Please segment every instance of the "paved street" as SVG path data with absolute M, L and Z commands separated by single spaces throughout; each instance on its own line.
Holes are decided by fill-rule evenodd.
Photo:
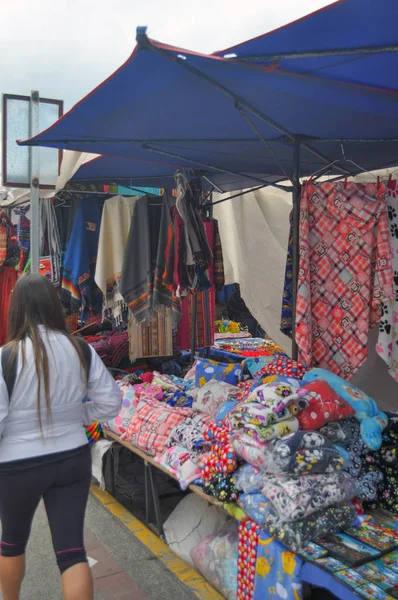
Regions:
M 172 572 L 117 519 L 96 499 L 90 496 L 86 525 L 86 539 L 88 556 L 97 562 L 93 567 L 96 593 L 95 600 L 197 600 L 198 596 L 181 582 Z M 28 559 L 27 573 L 21 600 L 62 600 L 59 576 L 52 549 L 51 540 L 44 507 L 40 506 L 35 519 L 27 555 Z M 217 593 L 211 593 L 205 598 L 221 598 Z

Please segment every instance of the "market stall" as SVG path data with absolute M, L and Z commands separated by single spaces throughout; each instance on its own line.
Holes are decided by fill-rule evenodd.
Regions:
M 228 364 L 198 357 L 186 378 L 153 374 L 138 383 L 120 382 L 124 398 L 122 413 L 108 427 L 110 437 L 128 445 L 153 467 L 156 463 L 177 478 L 184 490 L 193 484 L 224 507 L 232 518 L 195 544 L 186 556 L 227 599 L 301 598 L 303 580 L 315 584 L 320 571 L 337 597 L 395 598 L 397 582 L 397 511 L 396 412 L 382 412 L 374 400 L 350 382 L 365 363 L 371 329 L 378 331 L 377 351 L 396 381 L 397 199 L 395 177 L 382 180 L 370 174 L 366 183 L 352 182 L 350 175 L 397 163 L 398 141 L 395 24 L 398 8 L 393 0 L 383 0 L 377 12 L 368 0 L 345 0 L 278 31 L 209 57 L 150 41 L 141 27 L 137 33 L 137 49 L 121 68 L 52 127 L 25 143 L 123 157 L 119 159 L 103 156 L 83 165 L 72 177 L 77 185 L 80 170 L 89 185 L 101 185 L 102 178 L 128 185 L 151 185 L 159 176 L 171 178 L 178 167 L 193 166 L 202 180 L 220 192 L 254 186 L 294 192 L 291 230 L 277 259 L 285 271 L 282 330 L 292 338 L 292 361 L 282 340 L 262 342 L 264 351 L 250 349 L 243 338 L 212 350 L 228 353 Z M 177 174 L 178 199 L 195 212 L 193 221 L 185 210 L 179 211 L 166 244 L 160 216 L 155 248 L 145 247 L 143 261 L 124 277 L 114 268 L 101 279 L 107 308 L 117 324 L 127 306 L 139 325 L 156 303 L 170 312 L 154 311 L 173 322 L 173 298 L 182 290 L 198 291 L 209 275 L 216 238 L 205 224 L 195 186 L 188 187 L 181 171 Z M 198 296 L 187 295 L 188 326 L 184 330 L 193 354 L 206 327 L 198 331 Z M 132 235 L 125 238 L 132 263 L 138 252 L 133 243 L 149 228 L 146 199 Z M 208 288 L 199 311 L 214 324 L 212 288 Z M 138 172 L 150 155 L 173 161 L 172 167 L 152 163 L 145 180 Z M 172 245 L 187 239 L 190 253 L 170 253 Z M 130 81 L 147 81 L 132 96 Z M 82 215 L 80 222 L 99 223 L 98 218 Z M 373 516 L 380 509 L 389 511 L 383 520 Z M 268 302 L 275 311 L 275 289 Z M 158 86 L 164 90 L 159 111 Z M 166 301 L 155 300 L 155 293 L 164 294 Z M 136 323 L 129 338 L 139 335 Z M 157 278 L 148 277 L 150 263 Z M 113 163 L 115 171 L 100 170 Z M 318 181 L 326 172 L 331 181 Z M 208 335 L 205 345 L 214 345 Z

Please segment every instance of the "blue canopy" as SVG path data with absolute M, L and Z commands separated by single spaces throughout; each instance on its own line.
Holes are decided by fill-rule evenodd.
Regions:
M 189 169 L 193 166 L 185 161 L 163 163 L 158 161 L 144 161 L 103 155 L 82 165 L 69 181 L 74 182 L 96 184 L 117 184 L 121 186 L 140 188 L 144 182 L 146 186 L 171 189 L 175 186 L 174 174 L 179 167 Z M 224 191 L 230 191 L 247 187 L 259 185 L 257 181 L 252 180 L 242 177 L 216 172 L 209 173 L 205 170 L 194 170 L 203 176 L 203 185 L 204 189 L 218 188 Z M 262 177 L 260 172 L 257 177 Z
M 138 45 L 126 63 L 50 128 L 23 144 L 63 148 L 140 160 L 150 157 L 159 165 L 142 172 L 141 186 L 154 186 L 154 177 L 165 176 L 167 169 L 159 162 L 185 164 L 217 177 L 225 176 L 223 189 L 236 189 L 295 177 L 295 147 L 301 146 L 300 175 L 310 175 L 333 163 L 330 172 L 352 174 L 361 170 L 388 166 L 398 162 L 398 70 L 394 67 L 398 46 L 394 44 L 398 8 L 396 0 L 344 0 L 298 22 L 229 50 L 239 58 L 224 58 L 224 53 L 208 56 L 168 46 L 148 39 L 144 29 L 138 29 Z M 139 165 L 130 162 L 117 167 L 124 178 L 125 173 L 137 183 Z M 277 58 L 281 54 L 310 52 L 310 57 Z
M 394 0 L 341 0 L 276 30 L 215 54 L 217 56 L 234 55 L 238 59 L 273 68 L 278 71 L 300 73 L 309 77 L 316 77 L 394 91 L 398 91 L 398 37 L 396 26 L 398 15 L 398 3 Z

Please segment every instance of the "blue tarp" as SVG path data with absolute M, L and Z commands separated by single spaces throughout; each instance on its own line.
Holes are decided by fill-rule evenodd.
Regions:
M 174 175 L 178 167 L 189 168 L 193 166 L 189 163 L 182 161 L 171 164 L 147 161 L 141 161 L 104 155 L 82 165 L 72 177 L 71 182 L 76 182 L 98 184 L 110 184 L 114 183 L 128 187 L 134 186 L 139 187 L 143 185 L 160 188 L 171 189 L 175 187 Z M 259 185 L 259 182 L 242 177 L 215 172 L 208 173 L 211 182 L 215 184 L 225 191 L 234 190 Z M 203 180 L 203 187 L 209 190 L 212 186 L 210 182 Z M 145 151 L 138 149 L 143 154 Z
M 396 67 L 397 53 L 378 50 L 377 54 L 280 59 L 275 58 L 246 63 L 216 55 L 201 55 L 150 40 L 140 31 L 136 49 L 124 65 L 50 128 L 25 144 L 64 148 L 133 159 L 181 163 L 183 159 L 191 166 L 227 176 L 229 190 L 258 184 L 261 179 L 276 181 L 294 175 L 293 141 L 301 139 L 301 175 L 310 175 L 332 161 L 340 160 L 333 168 L 334 173 L 341 173 L 341 169 L 354 173 L 360 170 L 387 166 L 398 162 L 398 71 Z M 231 49 L 239 58 L 267 54 L 329 51 L 333 48 L 345 49 L 396 44 L 397 0 L 344 0 L 335 5 L 270 34 Z M 140 181 L 140 185 L 153 186 L 161 168 L 159 164 Z M 251 124 L 240 114 L 243 109 Z

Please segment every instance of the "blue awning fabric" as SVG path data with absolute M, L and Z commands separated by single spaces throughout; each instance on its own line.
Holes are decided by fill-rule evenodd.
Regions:
M 394 0 L 343 0 L 272 33 L 211 56 L 199 54 L 150 40 L 140 28 L 137 37 L 138 45 L 126 63 L 51 127 L 34 138 L 20 143 L 90 152 L 129 160 L 102 158 L 81 168 L 77 175 L 93 180 L 101 175 L 101 160 L 106 170 L 102 170 L 103 177 L 120 175 L 118 182 L 132 180 L 142 186 L 158 185 L 154 178 L 171 177 L 175 165 L 198 169 L 216 179 L 220 188 L 226 191 L 268 182 L 273 183 L 294 176 L 294 144 L 301 142 L 301 175 L 308 176 L 337 160 L 330 172 L 354 174 L 360 170 L 390 166 L 398 163 L 398 36 L 397 32 L 398 2 Z M 141 171 L 139 161 L 149 161 Z

